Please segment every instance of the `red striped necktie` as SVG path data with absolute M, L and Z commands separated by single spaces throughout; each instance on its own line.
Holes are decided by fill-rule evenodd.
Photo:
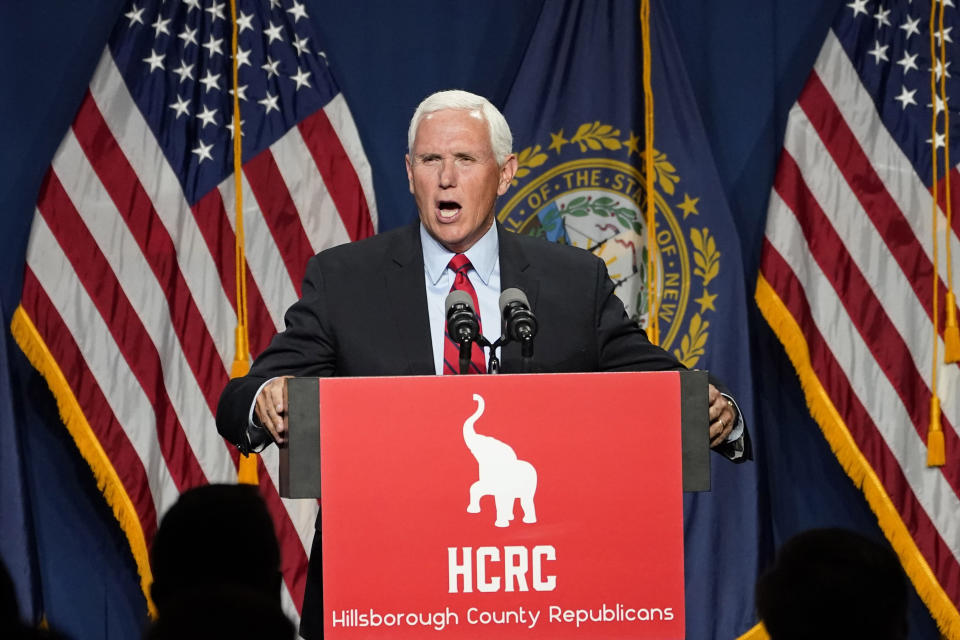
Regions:
M 473 267 L 468 258 L 463 254 L 456 254 L 451 260 L 447 267 L 455 272 L 455 279 L 450 291 L 459 290 L 468 293 L 472 299 L 477 314 L 478 326 L 480 321 L 477 293 L 466 274 Z M 452 339 L 445 329 L 444 364 L 443 371 L 444 375 L 459 373 L 459 355 L 460 351 L 459 344 Z M 486 373 L 486 368 L 483 350 L 475 341 L 472 346 L 471 361 L 468 373 Z M 479 331 L 482 335 L 482 326 Z

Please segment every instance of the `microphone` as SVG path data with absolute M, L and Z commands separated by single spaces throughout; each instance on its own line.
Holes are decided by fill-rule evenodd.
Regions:
M 499 299 L 502 321 L 502 334 L 509 340 L 519 341 L 522 345 L 522 356 L 526 358 L 533 357 L 533 339 L 537 332 L 538 324 L 524 292 L 517 288 L 508 288 L 502 292 Z
M 471 296 L 464 291 L 454 290 L 449 293 L 445 300 L 447 331 L 452 340 L 460 345 L 459 364 L 461 374 L 465 374 L 469 367 L 472 344 L 477 338 L 479 333 L 479 324 Z

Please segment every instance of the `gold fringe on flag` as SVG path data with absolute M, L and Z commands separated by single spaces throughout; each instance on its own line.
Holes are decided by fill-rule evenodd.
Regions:
M 960 613 L 940 584 L 926 560 L 919 550 L 900 514 L 870 463 L 859 449 L 848 428 L 823 386 L 810 361 L 809 346 L 799 326 L 777 293 L 761 273 L 756 284 L 755 299 L 762 314 L 782 344 L 799 377 L 809 410 L 844 470 L 857 487 L 861 489 L 883 532 L 900 559 L 902 566 L 945 637 L 954 640 L 960 640 Z
M 152 575 L 145 535 L 137 512 L 111 461 L 93 431 L 59 365 L 29 316 L 22 306 L 18 306 L 14 313 L 11 324 L 11 334 L 33 367 L 44 377 L 56 401 L 61 418 L 82 456 L 92 470 L 98 486 L 127 538 L 140 578 L 140 584 L 151 617 L 156 618 L 156 608 L 150 596 Z
M 737 640 L 769 640 L 770 637 L 762 622 L 758 622 L 757 624 L 738 638 Z
M 238 47 L 238 30 L 236 10 L 236 0 L 231 0 L 232 44 L 233 128 L 233 148 L 236 228 L 235 237 L 235 267 L 237 294 L 237 326 L 235 332 L 235 357 L 231 367 L 231 378 L 241 377 L 250 370 L 250 358 L 247 323 L 247 302 L 245 276 L 245 245 L 243 221 L 242 176 L 242 130 L 240 113 L 237 51 Z M 257 456 L 252 455 L 241 455 L 238 468 L 238 482 L 258 485 Z
M 642 43 L 642 77 L 644 97 L 644 123 L 645 145 L 644 157 L 645 169 L 645 215 L 647 231 L 647 261 L 648 317 L 646 332 L 649 339 L 653 344 L 659 344 L 659 302 L 657 292 L 657 250 L 655 224 L 654 139 L 654 101 L 651 76 L 652 72 L 651 50 L 650 13 L 651 9 L 650 0 L 642 0 L 640 12 Z

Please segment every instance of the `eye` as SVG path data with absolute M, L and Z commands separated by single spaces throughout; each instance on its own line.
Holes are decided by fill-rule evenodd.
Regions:
M 419 160 L 421 164 L 429 165 L 433 165 L 440 161 L 440 156 L 436 154 L 426 154 L 421 156 L 420 156 Z

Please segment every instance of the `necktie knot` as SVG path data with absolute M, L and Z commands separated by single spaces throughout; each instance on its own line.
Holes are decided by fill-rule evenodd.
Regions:
M 456 273 L 461 274 L 465 274 L 466 272 L 472 265 L 470 261 L 465 254 L 455 254 L 447 266 Z

